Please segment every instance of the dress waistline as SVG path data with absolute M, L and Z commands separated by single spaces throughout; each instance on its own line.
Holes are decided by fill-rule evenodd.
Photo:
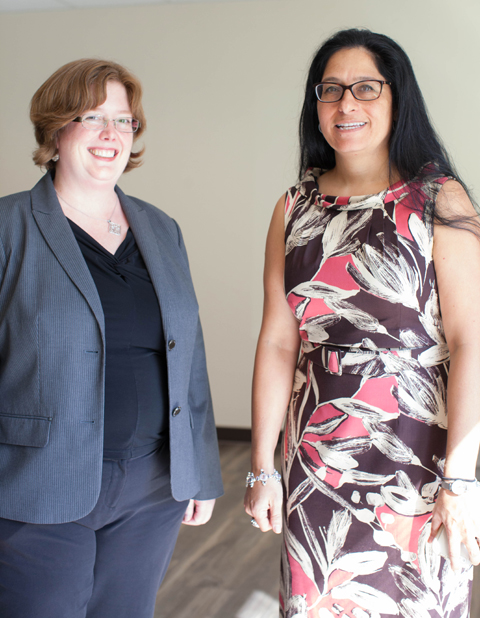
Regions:
M 439 344 L 431 346 L 414 348 L 378 348 L 374 350 L 368 350 L 363 348 L 326 344 L 313 344 L 306 342 L 302 342 L 302 350 L 305 358 L 315 364 L 320 366 L 328 373 L 339 376 L 346 374 L 359 375 L 372 377 L 390 375 L 395 375 L 409 369 L 413 370 L 422 367 L 432 367 L 449 362 L 449 353 L 447 344 Z

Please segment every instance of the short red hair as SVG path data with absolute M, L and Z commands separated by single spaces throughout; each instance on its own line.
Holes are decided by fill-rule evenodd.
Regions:
M 146 128 L 146 121 L 142 105 L 142 88 L 139 80 L 124 67 L 114 62 L 95 59 L 81 59 L 64 65 L 48 78 L 35 93 L 32 99 L 30 109 L 30 117 L 33 124 L 38 147 L 33 154 L 33 159 L 36 165 L 53 170 L 56 164 L 52 159 L 56 153 L 56 144 L 58 133 L 75 118 L 90 110 L 93 110 L 105 102 L 107 82 L 114 81 L 121 83 L 125 88 L 133 117 L 140 121 L 140 127 L 133 135 L 133 141 L 137 140 Z M 125 170 L 129 171 L 141 165 L 140 157 L 144 154 L 145 147 L 138 152 L 132 152 Z

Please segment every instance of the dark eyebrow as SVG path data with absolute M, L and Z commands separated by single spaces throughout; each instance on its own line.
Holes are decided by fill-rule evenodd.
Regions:
M 353 83 L 356 83 L 357 81 L 374 80 L 378 80 L 383 78 L 374 77 L 370 76 L 358 76 Z M 337 83 L 341 85 L 342 85 L 342 83 L 340 79 L 336 77 L 327 77 L 322 80 L 322 82 Z

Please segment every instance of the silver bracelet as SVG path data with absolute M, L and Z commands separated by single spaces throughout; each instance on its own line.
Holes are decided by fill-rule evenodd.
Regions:
M 259 473 L 261 474 L 256 477 L 252 472 L 248 472 L 246 479 L 246 487 L 252 488 L 255 482 L 260 481 L 264 487 L 267 481 L 271 478 L 278 482 L 282 481 L 281 480 L 281 476 L 275 468 L 272 474 L 266 474 L 262 468 Z
M 480 483 L 476 478 L 472 479 L 457 478 L 447 477 L 441 477 L 440 487 L 453 493 L 456 495 L 461 495 L 472 489 L 480 488 Z

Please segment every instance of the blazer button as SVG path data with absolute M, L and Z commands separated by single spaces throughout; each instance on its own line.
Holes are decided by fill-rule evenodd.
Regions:
M 175 417 L 181 412 L 181 407 L 176 407 L 172 412 L 172 416 Z
M 176 345 L 176 341 L 172 339 L 168 341 L 168 348 L 169 350 L 173 350 L 174 349 Z

